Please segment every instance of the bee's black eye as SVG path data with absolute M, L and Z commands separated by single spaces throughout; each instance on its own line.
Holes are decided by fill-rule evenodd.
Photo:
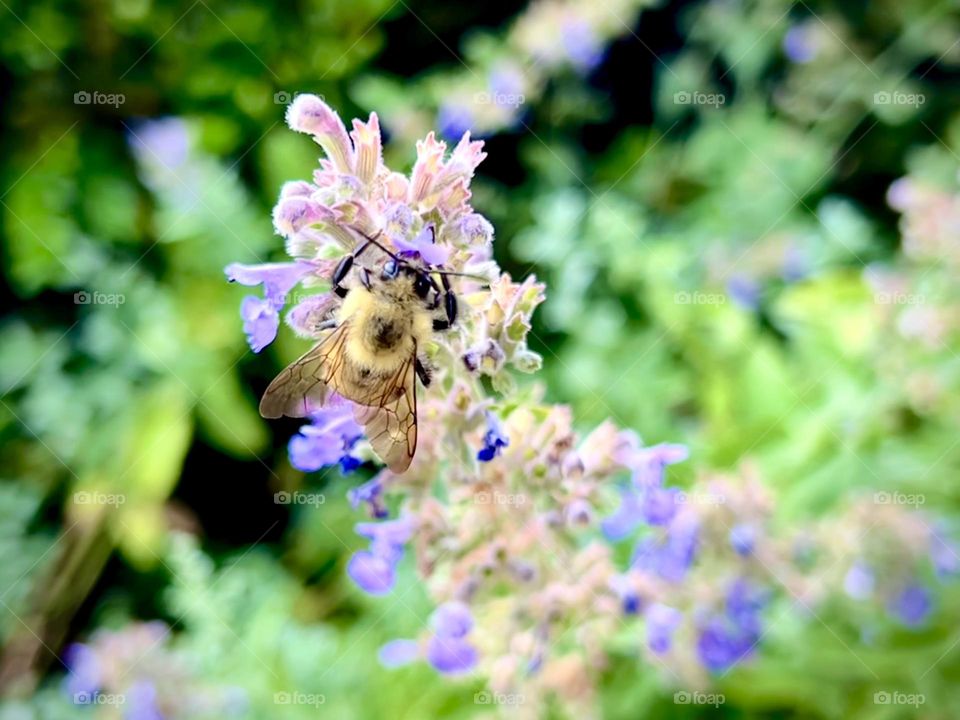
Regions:
M 424 274 L 417 274 L 414 283 L 414 288 L 415 292 L 419 298 L 424 299 L 427 297 L 431 288 L 431 283 Z
M 389 260 L 384 264 L 382 272 L 382 279 L 386 280 L 393 279 L 397 276 L 399 269 L 397 262 L 393 260 Z

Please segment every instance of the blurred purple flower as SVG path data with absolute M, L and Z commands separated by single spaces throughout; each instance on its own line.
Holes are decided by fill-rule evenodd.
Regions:
M 646 614 L 647 643 L 650 650 L 657 654 L 664 654 L 670 650 L 674 631 L 678 628 L 682 620 L 682 613 L 676 609 L 660 603 L 652 604 Z
M 413 534 L 413 524 L 409 518 L 401 518 L 396 520 L 377 523 L 359 523 L 354 527 L 357 533 L 371 540 L 369 550 L 356 552 L 349 561 L 347 570 L 349 575 L 361 589 L 373 595 L 385 594 L 393 588 L 396 578 L 396 567 L 403 555 L 403 547 Z
M 420 656 L 420 649 L 417 641 L 406 639 L 397 639 L 385 643 L 380 649 L 378 653 L 379 660 L 384 667 L 391 669 L 403 666 L 412 662 Z
M 620 504 L 616 512 L 603 520 L 601 526 L 605 536 L 613 542 L 624 538 L 631 534 L 642 521 L 643 516 L 640 501 L 640 494 L 630 485 L 620 489 Z
M 431 618 L 431 625 L 438 636 L 453 638 L 461 638 L 467 635 L 473 628 L 474 620 L 468 606 L 461 602 L 452 601 L 439 606 Z
M 449 104 L 445 103 L 438 109 L 437 124 L 438 130 L 442 137 L 452 142 L 458 141 L 466 132 L 471 131 L 474 121 L 472 114 L 468 108 L 461 104 Z
M 452 675 L 464 673 L 473 669 L 478 660 L 478 654 L 475 648 L 468 642 L 462 639 L 434 636 L 429 641 L 427 647 L 427 659 L 434 668 L 443 674 Z
M 917 584 L 910 584 L 894 597 L 889 606 L 889 611 L 906 626 L 913 628 L 923 625 L 929 615 L 932 608 L 932 597 L 927 589 Z
M 750 310 L 754 310 L 758 307 L 762 289 L 760 284 L 756 279 L 743 275 L 736 275 L 731 277 L 727 284 L 727 290 L 732 300 L 743 308 Z
M 476 665 L 478 657 L 477 650 L 465 639 L 474 626 L 473 617 L 468 606 L 459 602 L 448 602 L 438 607 L 431 618 L 431 623 L 434 633 L 427 646 L 427 660 L 440 672 L 446 674 L 456 674 L 469 671 Z
M 165 720 L 159 708 L 157 701 L 157 691 L 152 682 L 140 680 L 131 685 L 125 694 L 124 713 L 124 720 Z
M 634 484 L 642 488 L 659 486 L 663 484 L 664 474 L 666 466 L 684 461 L 689 455 L 689 450 L 685 445 L 663 443 L 656 445 L 639 449 L 634 452 L 628 463 L 634 470 L 633 475 Z
M 665 538 L 648 537 L 641 540 L 635 549 L 632 561 L 633 567 L 654 572 L 664 579 L 673 582 L 681 582 L 694 561 L 699 543 L 699 524 L 695 517 L 685 515 L 676 517 L 670 524 Z
M 354 509 L 358 508 L 362 504 L 367 504 L 372 517 L 379 519 L 383 519 L 387 517 L 387 510 L 383 502 L 383 485 L 379 478 L 375 477 L 369 481 L 355 488 L 349 490 L 347 496 L 349 502 Z
M 857 561 L 850 568 L 845 576 L 843 584 L 844 589 L 848 596 L 857 600 L 866 600 L 872 595 L 875 584 L 875 579 L 873 571 L 865 564 L 861 561 Z
M 930 556 L 937 576 L 942 579 L 960 573 L 960 548 L 938 527 L 931 532 L 930 541 Z
M 242 301 L 240 310 L 243 323 L 243 330 L 246 335 L 249 346 L 256 353 L 260 352 L 276 338 L 279 326 L 279 316 L 277 311 L 268 301 L 252 296 L 247 296 Z
M 302 426 L 298 434 L 293 436 L 289 442 L 288 449 L 291 465 L 304 472 L 312 472 L 331 465 L 339 463 L 344 474 L 351 472 L 361 464 L 361 460 L 351 454 L 352 448 L 363 435 L 363 430 L 354 420 L 352 406 L 348 403 L 328 405 L 311 413 L 311 424 Z
M 729 531 L 729 542 L 734 551 L 739 555 L 745 557 L 749 555 L 753 552 L 756 540 L 756 531 L 753 525 L 746 523 L 736 525 Z
M 396 578 L 395 573 L 396 561 L 369 551 L 358 551 L 351 557 L 347 567 L 347 573 L 362 590 L 373 595 L 385 594 L 393 588 Z
M 643 491 L 641 505 L 642 517 L 649 525 L 660 526 L 667 525 L 676 514 L 678 507 L 678 497 L 680 493 L 679 489 L 673 488 L 650 487 Z
M 795 63 L 802 64 L 810 62 L 816 58 L 819 50 L 812 28 L 807 24 L 792 26 L 786 34 L 783 41 L 783 49 L 788 58 Z
M 503 447 L 509 446 L 509 439 L 503 433 L 500 424 L 494 415 L 488 412 L 486 415 L 487 421 L 487 429 L 483 439 L 483 447 L 477 452 L 477 459 L 482 462 L 489 462 L 499 455 Z
M 561 41 L 567 56 L 576 70 L 583 74 L 587 74 L 598 66 L 602 61 L 605 53 L 605 49 L 593 30 L 586 22 L 579 20 L 565 22 L 561 32 Z
M 180 167 L 188 158 L 190 147 L 190 139 L 187 124 L 179 117 L 165 117 L 161 118 L 141 121 L 134 125 L 134 129 L 129 134 L 128 140 L 134 154 L 139 162 L 149 164 L 160 163 L 170 170 Z
M 102 670 L 96 653 L 90 646 L 82 643 L 75 643 L 68 646 L 64 654 L 64 661 L 68 669 L 68 674 L 65 681 L 65 688 L 68 695 L 73 696 L 77 694 L 93 694 L 100 689 L 102 682 Z

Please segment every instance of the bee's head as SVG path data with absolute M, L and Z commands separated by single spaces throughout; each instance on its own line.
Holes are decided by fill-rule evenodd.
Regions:
M 385 284 L 390 284 L 401 278 L 411 283 L 414 292 L 421 300 L 427 298 L 433 285 L 426 273 L 406 262 L 389 259 L 382 266 L 380 278 Z

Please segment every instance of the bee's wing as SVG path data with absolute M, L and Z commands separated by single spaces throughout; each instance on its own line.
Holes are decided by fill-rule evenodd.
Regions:
M 262 397 L 259 408 L 261 416 L 272 419 L 283 416 L 294 417 L 306 417 L 312 405 L 317 406 L 324 403 L 330 388 L 336 389 L 335 382 L 345 360 L 344 350 L 348 331 L 348 322 L 343 322 L 333 330 L 314 347 L 282 371 L 270 384 Z
M 417 408 L 415 386 L 415 373 L 416 351 L 392 376 L 384 378 L 382 383 L 371 389 L 372 395 L 355 399 L 355 419 L 364 426 L 366 434 L 373 449 L 391 471 L 398 474 L 404 472 L 409 466 L 415 453 L 417 442 Z

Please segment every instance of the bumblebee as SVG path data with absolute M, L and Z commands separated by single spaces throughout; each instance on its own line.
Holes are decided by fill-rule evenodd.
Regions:
M 447 276 L 455 274 L 415 264 L 394 254 L 377 240 L 364 234 L 365 240 L 355 252 L 344 257 L 331 275 L 332 291 L 343 300 L 334 319 L 329 321 L 327 334 L 309 351 L 282 371 L 269 385 L 260 402 L 260 413 L 264 418 L 305 417 L 313 407 L 324 405 L 332 391 L 353 402 L 357 421 L 363 426 L 373 449 L 393 473 L 402 473 L 409 467 L 417 447 L 416 377 L 425 387 L 431 384 L 429 365 L 420 354 L 434 332 L 450 329 L 457 321 L 458 303 Z M 369 248 L 377 248 L 388 256 L 376 272 L 358 262 Z M 344 284 L 353 270 L 360 283 L 350 288 Z

